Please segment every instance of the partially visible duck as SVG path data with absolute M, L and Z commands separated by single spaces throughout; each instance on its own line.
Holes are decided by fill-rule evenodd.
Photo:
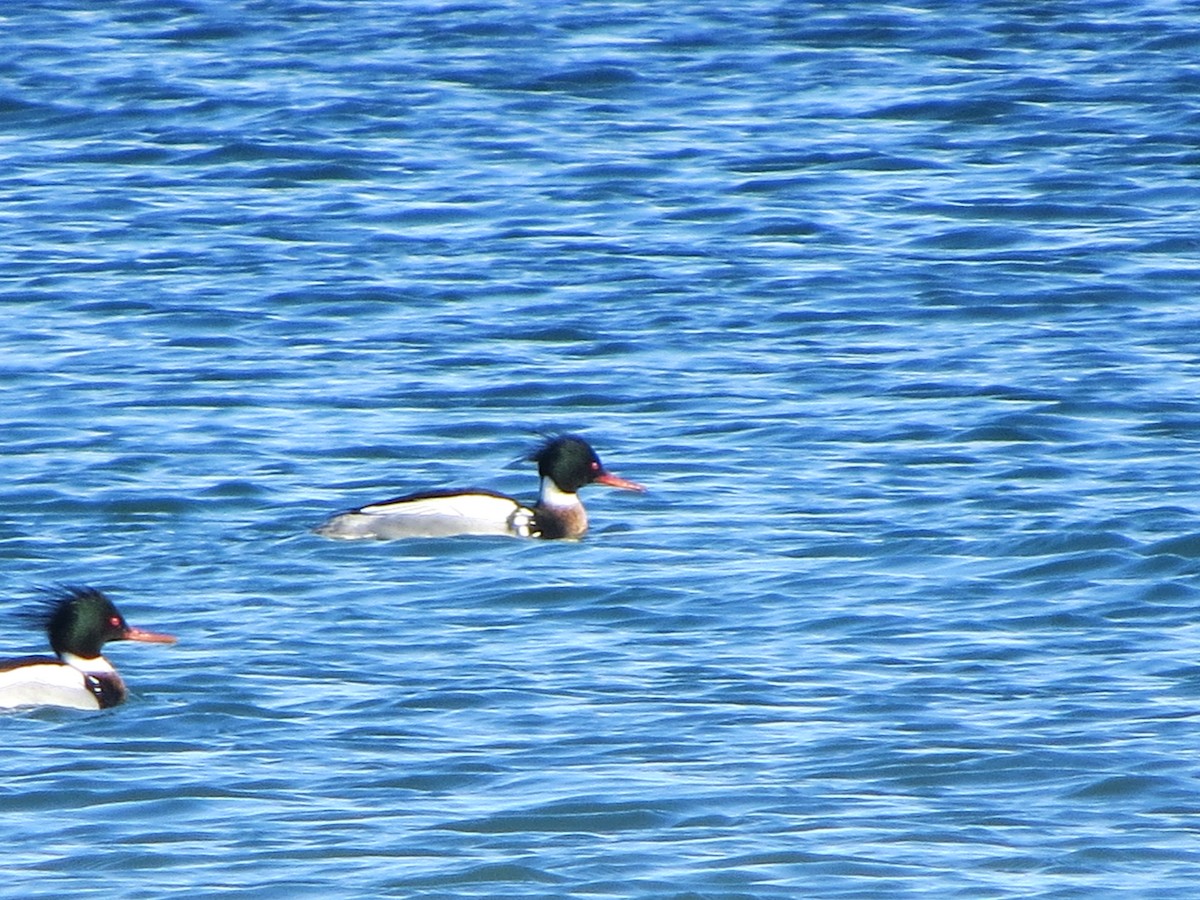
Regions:
M 549 438 L 527 458 L 537 463 L 541 488 L 537 502 L 531 506 L 502 494 L 480 489 L 430 491 L 412 494 L 336 514 L 315 530 L 319 535 L 337 539 L 384 539 L 465 535 L 497 535 L 549 539 L 579 539 L 588 529 L 587 514 L 576 493 L 584 486 L 594 483 L 630 491 L 645 491 L 643 487 L 605 470 L 593 448 L 580 436 L 567 434 Z
M 113 666 L 102 654 L 102 647 L 107 641 L 124 640 L 174 644 L 176 637 L 131 628 L 108 596 L 91 587 L 68 587 L 49 599 L 33 619 L 45 629 L 55 656 L 28 656 L 0 661 L 0 710 L 36 706 L 54 706 L 94 710 L 118 705 L 128 697 L 125 684 Z

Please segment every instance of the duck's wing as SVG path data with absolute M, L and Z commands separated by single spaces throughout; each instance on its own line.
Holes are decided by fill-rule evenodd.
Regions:
M 409 537 L 433 537 L 463 535 L 493 535 L 526 536 L 528 522 L 533 512 L 511 497 L 488 491 L 472 489 L 460 491 L 441 491 L 412 494 L 368 505 L 333 516 L 315 530 L 319 535 L 337 539 L 391 539 Z

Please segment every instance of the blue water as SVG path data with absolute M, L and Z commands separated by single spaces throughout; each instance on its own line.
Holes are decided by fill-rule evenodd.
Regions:
M 112 646 L 132 700 L 103 714 L 47 710 L 4 715 L 0 791 L 2 897 L 1064 898 L 1197 896 L 1200 867 L 1200 103 L 1196 3 L 1062 2 L 846 6 L 842 3 L 368 3 L 29 0 L 0 10 L 0 397 L 0 560 L 9 611 L 50 582 L 90 583 L 109 591 L 133 624 L 179 634 L 177 647 Z M 520 455 L 554 428 L 584 432 L 610 468 L 651 488 L 647 495 L 585 492 L 594 531 L 579 544 L 472 538 L 345 545 L 309 533 L 328 513 L 424 487 L 478 485 L 529 496 L 537 479 Z M 41 652 L 42 638 L 13 625 L 0 638 L 5 654 Z

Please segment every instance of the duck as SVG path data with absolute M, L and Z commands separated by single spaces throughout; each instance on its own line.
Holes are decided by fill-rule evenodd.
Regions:
M 577 434 L 550 435 L 525 460 L 536 462 L 540 479 L 539 499 L 531 506 L 507 495 L 484 489 L 438 490 L 414 493 L 335 514 L 315 529 L 317 534 L 331 539 L 348 540 L 475 535 L 501 535 L 523 538 L 580 540 L 588 530 L 587 512 L 577 496 L 580 489 L 592 483 L 627 491 L 644 492 L 646 488 L 606 470 L 592 446 Z
M 131 627 L 108 596 L 93 587 L 71 586 L 55 591 L 29 619 L 44 628 L 55 656 L 26 656 L 0 661 L 0 709 L 47 706 L 91 710 L 106 709 L 123 703 L 129 694 L 124 682 L 113 666 L 101 653 L 105 642 L 120 640 L 168 644 L 176 642 L 176 637 Z

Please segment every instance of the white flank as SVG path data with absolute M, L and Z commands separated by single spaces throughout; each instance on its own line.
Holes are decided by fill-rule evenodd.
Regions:
M 463 493 L 444 496 L 425 497 L 397 502 L 376 504 L 335 516 L 317 530 L 322 536 L 345 539 L 385 539 L 422 536 L 485 535 L 512 535 L 508 520 L 521 506 L 513 500 L 486 494 Z
M 82 672 L 70 665 L 49 662 L 22 666 L 16 669 L 0 672 L 0 709 L 13 709 L 21 707 L 46 705 L 91 710 L 99 709 L 99 704 L 95 696 L 87 689 Z

